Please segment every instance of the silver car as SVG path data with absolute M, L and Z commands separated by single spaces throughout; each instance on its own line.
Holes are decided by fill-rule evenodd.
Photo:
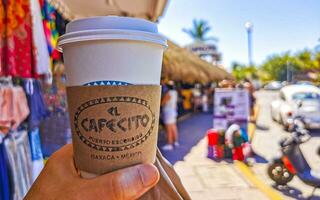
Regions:
M 306 128 L 312 129 L 315 128 L 320 128 L 320 89 L 314 86 L 310 85 L 290 85 L 282 88 L 279 93 L 279 98 L 271 103 L 271 113 L 272 119 L 282 124 L 286 128 L 289 126 L 288 121 L 295 116 L 303 116 L 304 118 Z
M 277 81 L 273 81 L 271 82 L 270 82 L 264 86 L 264 89 L 267 90 L 279 90 L 281 89 L 283 85 L 282 86 L 281 82 Z

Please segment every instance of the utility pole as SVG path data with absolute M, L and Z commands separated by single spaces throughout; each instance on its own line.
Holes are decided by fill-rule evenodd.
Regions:
M 253 66 L 252 55 L 252 35 L 253 25 L 252 23 L 248 21 L 248 22 L 245 23 L 245 27 L 247 31 L 248 48 L 248 63 L 250 67 Z
M 291 70 L 289 61 L 287 61 L 286 66 L 286 71 L 287 79 L 287 83 L 290 83 L 292 81 L 291 78 Z

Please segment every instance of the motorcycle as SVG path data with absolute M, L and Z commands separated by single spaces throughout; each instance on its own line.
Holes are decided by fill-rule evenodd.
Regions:
M 306 160 L 299 146 L 303 143 L 307 142 L 311 137 L 308 132 L 304 127 L 303 117 L 298 116 L 292 119 L 291 126 L 291 130 L 292 134 L 288 137 L 280 141 L 281 150 L 282 154 L 279 158 L 275 158 L 268 166 L 268 174 L 271 179 L 278 185 L 285 185 L 291 181 L 295 175 L 296 176 L 307 185 L 314 187 L 313 193 L 317 188 L 320 188 L 320 172 L 317 172 L 312 169 Z M 318 155 L 320 152 L 318 149 Z
M 287 122 L 288 126 L 287 132 L 288 131 L 290 132 L 293 133 L 298 130 L 303 130 L 307 129 L 305 127 L 305 120 L 303 116 L 298 115 L 292 118 L 288 118 Z

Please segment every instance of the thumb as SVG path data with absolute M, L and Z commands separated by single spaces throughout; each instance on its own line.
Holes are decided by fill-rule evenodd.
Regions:
M 154 165 L 148 164 L 141 164 L 135 166 L 115 171 L 116 172 L 109 173 L 90 180 L 89 180 L 88 184 L 90 189 L 85 191 L 91 194 L 87 194 L 90 199 L 121 200 L 130 200 L 137 199 L 154 186 L 159 180 L 160 175 L 157 169 Z

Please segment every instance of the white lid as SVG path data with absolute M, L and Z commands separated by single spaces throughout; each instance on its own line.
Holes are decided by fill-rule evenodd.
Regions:
M 102 17 L 94 17 L 86 18 L 75 20 L 67 24 L 66 30 L 66 34 L 65 34 L 59 38 L 58 45 L 60 49 L 64 44 L 68 43 L 85 41 L 92 40 L 102 40 L 106 39 L 108 40 L 112 39 L 145 41 L 159 44 L 166 47 L 167 45 L 165 37 L 159 34 L 158 29 L 156 24 L 149 21 L 143 19 L 127 17 L 109 16 L 104 16 Z

